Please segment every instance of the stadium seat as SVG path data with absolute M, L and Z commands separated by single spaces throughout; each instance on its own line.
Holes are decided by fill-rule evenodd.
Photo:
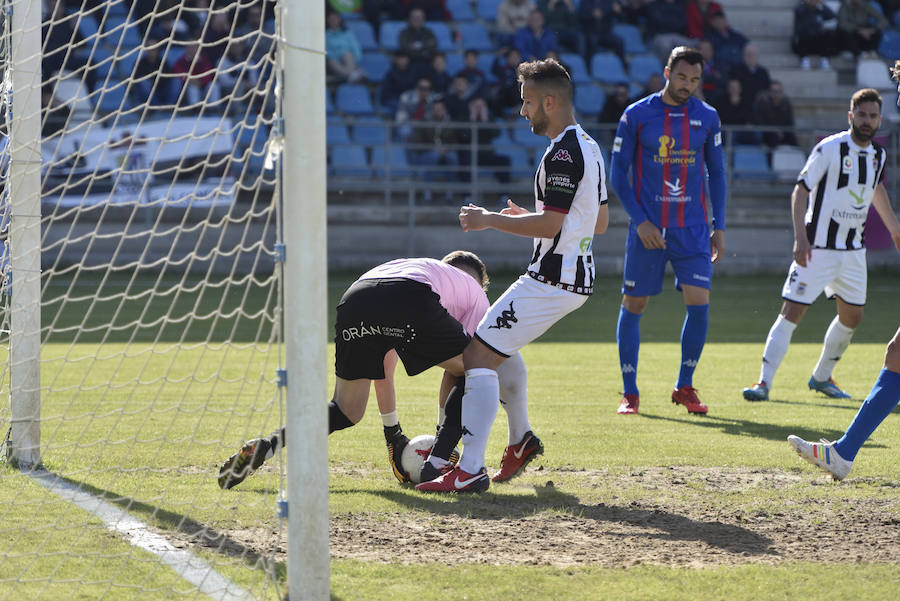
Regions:
M 663 66 L 658 58 L 652 54 L 642 54 L 633 56 L 629 60 L 629 77 L 630 81 L 646 82 L 652 74 L 656 73 L 662 76 L 663 72 Z
M 463 54 L 459 52 L 452 52 L 446 54 L 447 67 L 446 72 L 453 76 L 465 67 Z
M 468 22 L 458 24 L 457 30 L 460 36 L 460 43 L 463 50 L 473 49 L 482 52 L 492 52 L 494 49 L 489 33 L 486 27 L 480 23 L 474 22 Z
M 591 60 L 591 74 L 594 79 L 602 83 L 613 84 L 629 81 L 621 61 L 615 53 L 609 52 L 599 52 L 594 54 Z
M 496 75 L 492 71 L 493 63 L 495 56 L 491 53 L 481 53 L 478 58 L 477 65 L 484 73 L 488 82 L 493 83 L 497 81 Z
M 607 95 L 601 86 L 593 84 L 582 84 L 575 87 L 574 105 L 576 109 L 580 114 L 593 117 L 597 116 L 602 110 Z
M 336 176 L 353 177 L 367 177 L 371 176 L 371 169 L 367 161 L 365 150 L 362 146 L 350 145 L 339 145 L 331 148 L 330 153 L 331 165 L 330 170 L 332 174 Z
M 78 17 L 77 28 L 78 32 L 83 38 L 88 39 L 99 34 L 99 27 L 97 22 L 93 15 L 89 14 L 78 14 L 77 19 Z
M 448 24 L 441 22 L 430 22 L 426 25 L 434 34 L 437 41 L 437 50 L 444 52 L 456 51 L 456 44 L 454 40 L 453 34 Z
M 354 115 L 374 115 L 375 110 L 372 104 L 368 89 L 364 85 L 356 84 L 342 84 L 337 89 L 335 101 L 337 110 L 344 113 Z
M 372 82 L 379 83 L 383 81 L 385 75 L 391 67 L 391 59 L 386 55 L 380 52 L 364 52 L 359 65 L 365 73 L 368 80 Z
M 539 147 L 544 148 L 548 145 L 547 137 L 534 134 L 531 130 L 527 123 L 523 122 L 513 127 L 512 132 L 512 138 L 514 143 L 523 147 L 531 148 L 535 148 Z
M 384 145 L 388 139 L 387 127 L 373 122 L 368 123 L 354 124 L 352 128 L 352 140 L 354 143 L 369 146 Z
M 796 181 L 800 172 L 804 166 L 807 158 L 806 155 L 800 148 L 793 146 L 782 145 L 776 147 L 772 152 L 771 162 L 773 171 L 779 180 L 788 182 L 792 181 Z
M 335 109 L 333 101 L 330 92 L 326 89 L 325 95 L 326 97 L 326 114 L 330 115 L 335 113 Z
M 378 50 L 379 46 L 375 38 L 374 31 L 370 23 L 364 20 L 355 20 L 351 21 L 346 21 L 345 24 L 348 30 L 355 34 L 363 52 Z
M 131 107 L 127 97 L 127 82 L 122 82 L 115 84 L 109 81 L 109 87 L 99 90 L 97 105 L 100 111 L 108 113 L 117 111 L 126 110 Z
M 379 38 L 380 46 L 384 49 L 391 51 L 397 50 L 399 43 L 399 33 L 409 25 L 405 21 L 391 20 L 381 22 L 379 30 Z
M 499 5 L 501 4 L 501 0 L 478 0 L 477 5 L 477 13 L 478 17 L 492 23 L 496 22 Z
M 103 27 L 104 31 L 104 37 L 108 42 L 111 40 L 112 46 L 117 49 L 124 50 L 128 48 L 134 48 L 141 45 L 141 36 L 140 31 L 137 25 L 128 21 L 127 17 L 108 15 Z
M 878 47 L 878 54 L 888 60 L 893 62 L 898 57 L 900 57 L 900 31 L 893 29 L 888 29 L 883 32 L 883 35 Z
M 464 21 L 471 21 L 477 17 L 472 9 L 471 0 L 447 0 L 446 6 L 452 17 L 452 20 L 459 22 Z
M 559 59 L 568 68 L 571 79 L 574 84 L 591 83 L 592 79 L 582 56 L 576 53 L 561 53 Z
M 495 152 L 499 155 L 508 157 L 510 160 L 510 176 L 515 179 L 529 178 L 534 175 L 535 168 L 530 159 L 530 154 L 526 149 L 514 146 L 505 146 L 499 147 L 495 145 Z
M 860 58 L 857 62 L 856 71 L 857 86 L 861 88 L 890 89 L 894 89 L 896 85 L 891 82 L 888 66 L 883 60 L 875 59 Z
M 760 180 L 771 179 L 773 174 L 769 167 L 766 153 L 760 146 L 750 145 L 735 145 L 733 148 L 733 174 L 736 179 L 753 180 Z
M 623 41 L 624 48 L 624 52 L 629 55 L 646 53 L 647 49 L 644 43 L 640 29 L 635 25 L 623 23 L 618 23 L 613 25 L 612 34 L 619 38 Z
M 408 163 L 405 149 L 399 145 L 393 144 L 388 152 L 384 145 L 375 146 L 372 150 L 372 166 L 377 177 L 388 177 L 388 170 L 391 177 L 406 178 L 412 176 L 412 171 Z
M 351 141 L 347 127 L 342 121 L 328 121 L 326 125 L 326 142 L 328 146 L 343 144 L 349 144 Z

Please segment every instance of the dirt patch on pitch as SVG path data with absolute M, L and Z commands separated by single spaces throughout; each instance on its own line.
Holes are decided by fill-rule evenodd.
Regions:
M 855 486 L 900 488 L 900 483 L 858 480 L 843 483 L 847 494 L 818 495 L 814 487 L 833 485 L 808 473 L 714 468 L 650 468 L 612 475 L 599 471 L 578 471 L 579 488 L 596 485 L 623 493 L 603 503 L 585 503 L 552 480 L 572 476 L 572 472 L 543 470 L 540 484 L 519 482 L 495 486 L 482 495 L 445 498 L 397 488 L 380 494 L 421 511 L 409 513 L 344 514 L 331 517 L 331 556 L 385 562 L 458 564 L 463 563 L 574 566 L 626 567 L 644 563 L 679 566 L 704 566 L 808 560 L 818 562 L 847 561 L 900 562 L 900 502 L 895 495 L 854 494 Z M 741 493 L 751 492 L 759 508 L 749 508 Z M 779 490 L 797 486 L 798 495 L 784 495 Z M 769 490 L 774 501 L 765 501 Z

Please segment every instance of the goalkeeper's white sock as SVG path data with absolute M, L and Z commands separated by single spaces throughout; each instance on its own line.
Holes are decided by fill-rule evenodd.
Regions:
M 398 415 L 396 410 L 386 414 L 379 414 L 382 420 L 385 427 L 390 427 L 395 426 L 399 424 Z
M 855 330 L 848 327 L 841 323 L 836 315 L 826 332 L 824 343 L 820 357 L 812 375 L 814 379 L 820 382 L 829 380 L 837 363 L 846 349 L 849 345 Z
M 508 427 L 508 444 L 513 445 L 519 443 L 527 432 L 531 430 L 528 416 L 527 399 L 527 371 L 521 354 L 517 352 L 504 361 L 498 368 L 499 388 L 500 401 L 507 415 Z
M 499 385 L 497 371 L 485 368 L 474 368 L 466 371 L 465 393 L 462 400 L 462 441 L 464 448 L 458 466 L 467 473 L 475 474 L 485 466 L 484 456 L 490 430 L 497 413 L 499 402 Z
M 788 349 L 794 331 L 798 325 L 787 320 L 784 316 L 779 314 L 768 334 L 764 351 L 760 376 L 760 381 L 766 383 L 771 388 L 773 384 L 774 376 Z

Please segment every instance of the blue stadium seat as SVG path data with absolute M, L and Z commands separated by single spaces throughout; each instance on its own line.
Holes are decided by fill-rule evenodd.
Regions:
M 400 145 L 395 144 L 390 146 L 390 151 L 388 152 L 385 146 L 377 146 L 372 149 L 372 165 L 377 177 L 386 177 L 390 167 L 390 176 L 403 178 L 412 176 L 412 171 L 408 163 L 406 152 Z
M 447 0 L 446 6 L 451 15 L 453 20 L 458 22 L 463 21 L 472 21 L 477 17 L 472 9 L 470 0 Z
M 529 148 L 535 148 L 539 147 L 544 148 L 548 145 L 548 141 L 546 137 L 537 135 L 533 133 L 525 120 L 520 124 L 513 127 L 512 134 L 512 138 L 515 143 L 521 146 Z
M 484 73 L 487 81 L 493 83 L 497 81 L 495 74 L 492 71 L 493 62 L 496 57 L 491 53 L 480 53 L 478 58 L 477 65 Z
M 373 123 L 367 123 L 365 124 L 355 124 L 352 128 L 352 139 L 354 143 L 370 146 L 382 145 L 386 143 L 388 138 L 387 129 L 386 125 L 380 125 Z
M 614 84 L 629 81 L 621 61 L 615 53 L 611 52 L 598 52 L 592 56 L 590 70 L 592 77 L 596 80 L 603 83 Z
M 358 84 L 342 84 L 337 89 L 335 101 L 337 110 L 344 113 L 354 115 L 374 115 L 375 110 L 372 104 L 368 89 L 366 86 Z
M 347 144 L 351 142 L 350 136 L 346 125 L 340 121 L 328 121 L 326 125 L 326 143 L 330 146 L 334 145 Z
M 594 116 L 598 115 L 602 110 L 607 95 L 601 86 L 593 84 L 583 84 L 576 86 L 575 90 L 574 105 L 577 111 L 583 115 Z
M 113 16 L 113 15 L 117 16 L 126 17 L 128 14 L 129 9 L 125 2 L 119 1 L 111 1 L 106 4 L 106 11 L 108 15 Z
M 655 55 L 649 54 L 633 55 L 629 60 L 629 77 L 630 81 L 646 82 L 652 73 L 657 73 L 662 76 L 663 72 L 663 66 L 660 61 Z
M 773 172 L 770 170 L 766 153 L 762 147 L 753 145 L 735 145 L 733 148 L 733 174 L 735 178 L 747 180 L 765 180 L 773 178 Z
M 613 25 L 612 34 L 621 39 L 624 45 L 624 52 L 627 54 L 639 54 L 647 52 L 640 29 L 635 25 L 623 23 L 618 23 Z
M 97 22 L 93 15 L 89 14 L 79 14 L 78 16 L 77 29 L 83 38 L 88 39 L 93 36 L 97 36 L 99 33 L 99 27 Z
M 353 20 L 351 21 L 346 21 L 345 24 L 348 30 L 355 34 L 363 52 L 380 49 L 375 38 L 374 31 L 370 23 L 364 20 Z
M 568 68 L 571 79 L 574 84 L 585 83 L 590 83 L 592 79 L 587 69 L 584 59 L 580 54 L 574 53 L 561 53 L 559 57 L 561 62 Z
M 399 44 L 399 33 L 409 25 L 405 21 L 389 20 L 381 23 L 379 30 L 379 39 L 381 47 L 388 50 L 393 51 L 397 49 Z
M 126 110 L 132 107 L 127 96 L 127 82 L 121 82 L 117 84 L 113 82 L 109 82 L 109 87 L 104 88 L 99 90 L 99 96 L 96 104 L 101 112 L 113 112 L 122 110 Z
M 446 53 L 447 65 L 446 72 L 453 76 L 465 67 L 463 54 L 459 52 Z
M 893 29 L 886 29 L 880 42 L 878 48 L 879 55 L 892 61 L 899 57 L 900 57 L 900 31 Z
M 136 24 L 129 21 L 126 17 L 120 16 L 107 15 L 105 23 L 103 27 L 104 31 L 104 38 L 115 48 L 123 50 L 140 46 L 141 42 L 140 30 Z
M 477 5 L 477 16 L 492 23 L 496 22 L 499 5 L 501 4 L 501 0 L 478 0 Z
M 444 52 L 455 51 L 456 49 L 456 44 L 453 37 L 453 34 L 448 24 L 441 22 L 430 22 L 425 25 L 435 34 L 437 42 L 437 49 Z
M 380 52 L 364 52 L 359 65 L 365 73 L 368 80 L 372 82 L 379 83 L 383 81 L 385 75 L 391 66 L 391 59 L 386 55 Z
M 330 170 L 332 174 L 336 176 L 353 177 L 367 177 L 371 176 L 371 169 L 366 158 L 365 150 L 362 146 L 350 145 L 339 145 L 331 148 L 330 153 L 331 165 Z
M 463 50 L 474 49 L 483 52 L 492 52 L 494 49 L 488 29 L 482 23 L 472 22 L 465 22 L 459 24 L 457 28 L 461 41 L 461 47 Z
M 534 176 L 535 166 L 530 159 L 530 154 L 526 149 L 513 146 L 501 146 L 499 147 L 495 145 L 495 152 L 499 155 L 508 157 L 510 160 L 510 176 L 517 179 L 528 178 Z
M 330 92 L 326 89 L 325 95 L 326 97 L 326 114 L 330 115 L 335 113 L 335 109 L 333 101 Z

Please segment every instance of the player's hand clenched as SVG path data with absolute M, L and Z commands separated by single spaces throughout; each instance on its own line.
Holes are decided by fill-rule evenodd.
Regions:
M 470 203 L 468 206 L 461 207 L 459 215 L 459 219 L 461 226 L 464 231 L 477 231 L 486 229 L 488 226 L 487 222 L 490 212 L 483 208 Z
M 804 235 L 795 240 L 793 251 L 793 257 L 795 262 L 799 265 L 805 267 L 807 266 L 808 262 L 811 258 L 811 247 L 808 240 Z

